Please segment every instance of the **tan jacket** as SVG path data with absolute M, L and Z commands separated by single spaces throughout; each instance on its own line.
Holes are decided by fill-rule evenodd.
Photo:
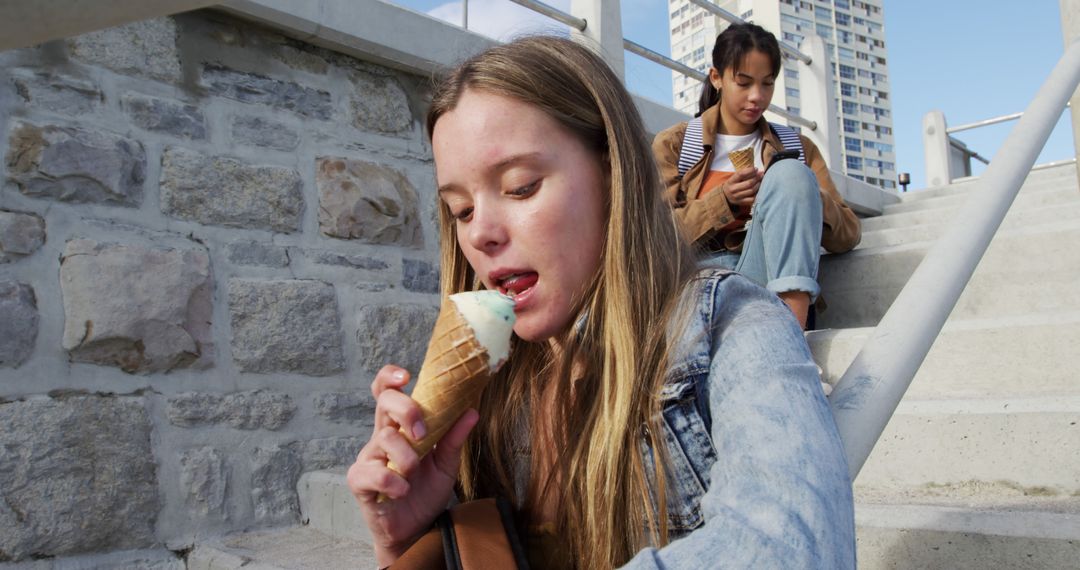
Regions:
M 653 149 L 665 187 L 664 196 L 673 208 L 687 238 L 696 243 L 716 238 L 718 230 L 734 220 L 734 214 L 723 192 L 713 191 L 698 199 L 704 181 L 712 161 L 712 150 L 720 124 L 719 105 L 714 105 L 702 115 L 702 137 L 705 153 L 681 178 L 678 172 L 678 160 L 687 123 L 680 123 L 662 131 L 654 138 Z M 806 161 L 817 178 L 823 206 L 823 223 L 822 244 L 828 252 L 838 253 L 852 250 L 861 240 L 861 223 L 838 193 L 830 177 L 827 166 L 817 147 L 805 137 L 801 136 Z M 763 117 L 758 124 L 763 138 L 762 153 L 762 164 L 768 164 L 771 156 L 784 148 L 769 127 L 767 122 Z M 733 236 L 736 240 L 723 240 L 733 251 L 740 249 L 743 236 Z

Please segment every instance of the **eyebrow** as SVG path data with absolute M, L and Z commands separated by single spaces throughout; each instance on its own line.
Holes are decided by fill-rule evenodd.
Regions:
M 755 78 L 747 73 L 741 72 L 735 72 L 735 79 L 744 78 L 750 80 L 754 80 Z M 775 78 L 774 74 L 770 74 L 762 78 L 762 80 L 770 78 Z
M 501 160 L 488 168 L 492 172 L 499 173 L 519 163 L 532 161 L 542 156 L 541 152 L 527 152 L 510 156 Z M 449 183 L 444 185 L 439 186 L 437 190 L 440 194 L 444 192 L 453 190 L 457 187 L 453 183 Z

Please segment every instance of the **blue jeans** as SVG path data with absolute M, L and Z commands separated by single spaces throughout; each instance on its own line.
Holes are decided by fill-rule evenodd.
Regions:
M 812 171 L 801 161 L 789 159 L 777 162 L 768 169 L 762 181 L 752 209 L 752 217 L 741 253 L 726 251 L 713 254 L 701 264 L 706 267 L 719 267 L 735 270 L 775 293 L 802 291 L 808 293 L 812 301 L 816 299 L 820 291 L 817 278 L 823 222 L 822 205 L 817 181 Z

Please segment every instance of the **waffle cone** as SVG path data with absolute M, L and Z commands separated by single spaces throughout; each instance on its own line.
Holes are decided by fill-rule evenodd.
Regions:
M 736 170 L 752 167 L 754 166 L 754 151 L 753 147 L 746 147 L 728 153 L 728 156 Z
M 490 379 L 489 356 L 486 349 L 477 340 L 473 331 L 452 301 L 445 299 L 438 317 L 416 385 L 411 396 L 421 409 L 427 432 L 424 438 L 413 442 L 406 432 L 402 430 L 420 457 L 426 455 L 469 407 L 478 407 L 481 394 Z

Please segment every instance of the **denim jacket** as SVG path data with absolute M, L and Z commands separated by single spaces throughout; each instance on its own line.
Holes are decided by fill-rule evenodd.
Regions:
M 683 295 L 683 319 L 672 324 L 676 342 L 670 375 L 662 395 L 665 438 L 669 463 L 667 490 L 670 544 L 660 549 L 647 548 L 638 553 L 624 568 L 855 568 L 854 514 L 851 481 L 838 433 L 822 391 L 817 371 L 803 336 L 788 309 L 775 296 L 739 275 L 721 270 L 703 270 Z

